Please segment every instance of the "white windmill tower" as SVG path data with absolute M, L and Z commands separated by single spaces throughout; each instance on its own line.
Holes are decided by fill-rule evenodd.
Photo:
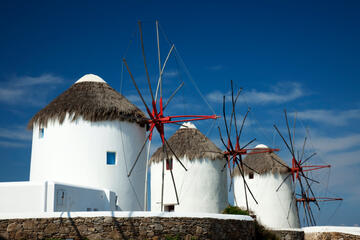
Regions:
M 222 171 L 225 161 L 224 156 L 219 148 L 196 128 L 194 124 L 190 123 L 184 123 L 168 141 L 172 151 L 162 147 L 158 148 L 151 158 L 150 162 L 151 166 L 151 211 L 161 211 L 163 206 L 163 211 L 220 213 L 228 204 L 227 196 L 227 182 L 226 171 Z M 181 163 L 186 167 L 187 171 L 184 170 Z M 176 156 L 181 162 L 177 161 Z
M 297 207 L 293 193 L 293 183 L 291 178 L 287 178 L 289 174 L 289 168 L 283 160 L 278 157 L 274 152 L 263 151 L 269 148 L 265 145 L 261 144 L 256 146 L 252 152 L 257 154 L 251 154 L 251 151 L 244 159 L 244 168 L 243 166 L 245 180 L 259 204 L 256 204 L 252 198 L 248 198 L 249 209 L 253 211 L 259 221 L 266 226 L 272 228 L 299 228 L 300 224 Z M 233 174 L 234 186 L 234 193 L 237 206 L 242 207 L 246 207 L 246 203 L 244 197 L 244 182 L 239 171 L 236 167 Z
M 145 173 L 145 154 L 141 155 L 139 161 L 143 164 L 138 164 L 134 170 L 134 174 L 130 177 L 127 176 L 128 169 L 133 163 L 145 138 L 146 128 L 145 116 L 141 110 L 131 103 L 123 96 L 112 88 L 101 78 L 92 74 L 86 74 L 44 108 L 37 113 L 29 122 L 28 127 L 33 130 L 30 176 L 30 181 L 54 181 L 91 187 L 109 189 L 115 192 L 117 196 L 118 210 L 139 210 L 143 208 Z

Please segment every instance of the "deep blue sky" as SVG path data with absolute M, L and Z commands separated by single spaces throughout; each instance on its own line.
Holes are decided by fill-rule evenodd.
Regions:
M 345 199 L 332 219 L 322 213 L 319 224 L 353 225 L 359 224 L 360 214 L 358 207 L 360 196 L 359 178 L 360 130 L 358 124 L 360 117 L 359 79 L 360 75 L 360 4 L 356 1 L 254 1 L 250 3 L 223 1 L 176 1 L 121 1 L 2 1 L 0 5 L 0 120 L 0 181 L 15 181 L 28 180 L 29 174 L 31 147 L 31 132 L 24 129 L 32 116 L 84 74 L 94 72 L 119 91 L 121 79 L 123 83 L 122 93 L 140 106 L 133 87 L 126 76 L 121 74 L 122 65 L 121 60 L 136 28 L 138 19 L 144 21 L 144 32 L 149 36 L 146 43 L 152 76 L 156 76 L 156 62 L 151 52 L 155 50 L 151 36 L 155 19 L 159 19 L 162 29 L 176 46 L 198 87 L 217 114 L 221 114 L 221 96 L 228 93 L 230 79 L 234 80 L 237 87 L 244 86 L 244 94 L 239 103 L 239 115 L 248 107 L 252 108 L 244 138 L 258 137 L 260 143 L 280 147 L 282 151 L 281 156 L 287 161 L 286 150 L 274 133 L 272 124 L 276 123 L 281 129 L 285 127 L 282 110 L 286 108 L 291 113 L 298 112 L 298 142 L 302 141 L 305 127 L 309 127 L 311 134 L 311 149 L 319 153 L 315 163 L 329 163 L 333 166 L 328 183 L 328 172 L 319 174 L 323 185 L 327 185 L 333 196 L 340 196 Z M 191 81 L 185 79 L 185 86 L 172 107 L 168 109 L 170 113 L 199 113 L 188 110 L 212 113 L 200 96 L 191 86 Z M 136 58 L 136 37 L 126 55 L 143 90 L 145 89 L 141 59 Z M 177 86 L 175 64 L 170 62 L 167 74 L 168 80 L 164 86 L 169 92 Z M 209 137 L 221 147 L 216 128 L 200 122 L 198 127 L 205 133 L 210 130 Z M 163 55 L 168 51 L 168 45 L 162 41 Z M 330 209 L 331 215 L 337 207 L 336 202 Z M 223 127 L 223 121 L 219 121 L 214 125 Z

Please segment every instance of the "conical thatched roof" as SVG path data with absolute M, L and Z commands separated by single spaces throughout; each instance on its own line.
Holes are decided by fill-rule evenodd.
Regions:
M 144 127 L 146 123 L 146 117 L 142 111 L 123 96 L 111 87 L 103 80 L 97 76 L 92 74 L 88 74 L 80 79 L 67 90 L 57 97 L 44 108 L 37 113 L 28 123 L 28 128 L 31 130 L 35 122 L 42 126 L 47 126 L 48 120 L 58 120 L 61 124 L 67 115 L 75 120 L 81 117 L 85 120 L 93 122 L 101 121 L 114 120 L 134 122 L 139 124 Z
M 260 174 L 264 174 L 269 172 L 276 173 L 285 173 L 289 172 L 289 168 L 288 168 L 284 166 L 288 166 L 278 155 L 273 152 L 268 152 L 264 153 L 252 154 L 246 156 L 243 160 L 244 164 L 255 170 Z M 265 150 L 269 148 L 263 144 L 256 146 L 254 150 L 252 152 L 260 152 Z M 244 165 L 244 170 L 245 174 L 249 174 L 251 172 L 255 172 Z M 240 176 L 239 168 L 235 168 L 234 172 L 234 176 Z
M 218 159 L 221 160 L 225 160 L 224 156 L 219 148 L 209 139 L 197 129 L 195 127 L 191 127 L 192 123 L 189 127 L 182 127 L 175 132 L 168 140 L 169 145 L 173 150 L 178 158 L 182 158 L 186 156 L 187 160 L 205 159 L 209 159 L 214 160 Z M 166 154 L 163 150 L 163 146 L 160 146 L 155 152 L 150 159 L 150 163 L 159 162 L 166 159 Z M 171 151 L 167 147 L 168 156 L 172 157 L 174 156 Z

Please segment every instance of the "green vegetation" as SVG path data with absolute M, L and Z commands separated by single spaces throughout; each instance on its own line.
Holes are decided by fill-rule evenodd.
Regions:
M 234 206 L 228 205 L 223 211 L 222 213 L 225 214 L 243 215 L 249 215 L 249 212 L 246 210 L 244 210 L 236 206 Z
M 178 235 L 176 236 L 165 236 L 165 240 L 181 240 L 182 238 Z
M 265 227 L 255 220 L 254 222 L 255 224 L 255 239 L 258 240 L 277 240 L 279 239 L 274 233 L 267 229 Z M 250 215 L 248 211 L 240 208 L 236 206 L 232 206 L 230 205 L 224 209 L 222 213 L 225 214 L 244 215 Z M 253 214 L 252 211 L 251 214 Z
M 262 225 L 255 220 L 255 239 L 258 240 L 279 240 L 279 238 L 272 232 L 267 229 Z

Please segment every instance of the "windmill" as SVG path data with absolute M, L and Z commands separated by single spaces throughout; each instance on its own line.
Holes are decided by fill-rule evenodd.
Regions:
M 316 221 L 311 207 L 311 203 L 315 205 L 319 211 L 320 209 L 319 202 L 338 201 L 344 200 L 341 198 L 316 197 L 314 192 L 311 186 L 314 183 L 319 184 L 319 181 L 309 177 L 307 173 L 318 170 L 332 167 L 329 165 L 313 165 L 305 164 L 317 154 L 313 153 L 306 157 L 305 154 L 305 149 L 307 141 L 307 137 L 304 138 L 304 140 L 301 151 L 296 151 L 295 146 L 295 136 L 296 114 L 294 120 L 294 125 L 292 133 L 290 128 L 286 110 L 284 110 L 284 113 L 288 136 L 288 142 L 275 124 L 273 125 L 275 129 L 283 141 L 291 155 L 292 158 L 291 163 L 291 167 L 286 166 L 289 170 L 289 174 L 278 187 L 276 190 L 276 193 L 281 188 L 284 182 L 291 176 L 294 184 L 293 196 L 296 202 L 301 205 L 304 212 L 304 217 L 306 221 L 306 224 L 312 226 L 316 225 Z M 297 185 L 301 193 L 296 193 L 296 185 Z M 289 207 L 290 210 L 292 201 Z M 283 165 L 281 162 L 278 163 Z
M 223 96 L 223 115 L 227 138 L 227 144 L 222 136 L 220 127 L 218 127 L 220 139 L 226 149 L 223 153 L 225 155 L 227 162 L 224 166 L 224 169 L 227 165 L 230 173 L 231 181 L 229 191 L 231 191 L 233 173 L 236 169 L 240 174 L 242 178 L 244 187 L 244 192 L 246 204 L 247 211 L 249 211 L 249 208 L 247 192 L 249 192 L 253 200 L 254 200 L 257 205 L 258 203 L 255 197 L 247 183 L 244 174 L 244 167 L 247 167 L 256 173 L 258 172 L 243 162 L 243 155 L 264 153 L 269 152 L 279 151 L 279 149 L 270 149 L 272 148 L 263 149 L 260 151 L 251 151 L 255 149 L 246 148 L 257 139 L 255 138 L 250 141 L 242 147 L 240 145 L 240 141 L 245 122 L 250 111 L 249 107 L 247 111 L 242 120 L 240 129 L 238 129 L 237 122 L 236 104 L 242 90 L 242 88 L 239 88 L 234 97 L 234 92 L 233 81 L 231 81 L 231 98 L 232 110 L 229 125 L 226 117 L 226 98 L 227 97 Z M 232 133 L 233 127 L 235 134 L 235 142 L 232 138 Z M 235 199 L 236 202 L 236 196 Z
M 162 79 L 165 67 L 169 59 L 175 48 L 173 43 L 164 61 L 161 61 L 159 31 L 159 24 L 157 20 L 156 23 L 157 48 L 158 58 L 158 65 L 159 75 L 155 95 L 153 93 L 151 82 L 146 60 L 143 37 L 142 26 L 140 20 L 138 23 L 140 35 L 140 39 L 142 54 L 148 87 L 151 97 L 151 104 L 148 105 L 145 101 L 143 96 L 137 84 L 125 58 L 123 58 L 123 62 L 126 68 L 140 98 L 145 107 L 149 117 L 148 121 L 149 127 L 149 133 L 144 142 L 137 156 L 137 157 L 128 174 L 130 176 L 140 156 L 148 141 L 152 140 L 154 130 L 156 129 L 160 136 L 163 147 L 163 151 L 167 154 L 169 150 L 174 156 L 177 161 L 178 161 L 185 171 L 187 171 L 186 167 L 176 155 L 165 136 L 165 124 L 177 124 L 187 122 L 220 118 L 216 115 L 166 115 L 165 110 L 168 105 L 176 94 L 182 87 L 185 83 L 181 83 L 170 96 L 165 104 L 163 102 L 163 98 Z M 161 209 L 163 212 L 163 200 L 164 178 L 164 167 L 165 161 L 162 161 L 163 166 L 162 175 L 162 186 Z M 170 169 L 173 184 L 177 200 L 178 202 L 178 198 L 175 181 L 173 176 L 172 169 Z M 147 210 L 147 190 L 145 190 L 145 201 L 144 210 Z M 147 188 L 147 182 L 144 187 Z M 146 168 L 146 174 L 147 172 L 147 166 Z

